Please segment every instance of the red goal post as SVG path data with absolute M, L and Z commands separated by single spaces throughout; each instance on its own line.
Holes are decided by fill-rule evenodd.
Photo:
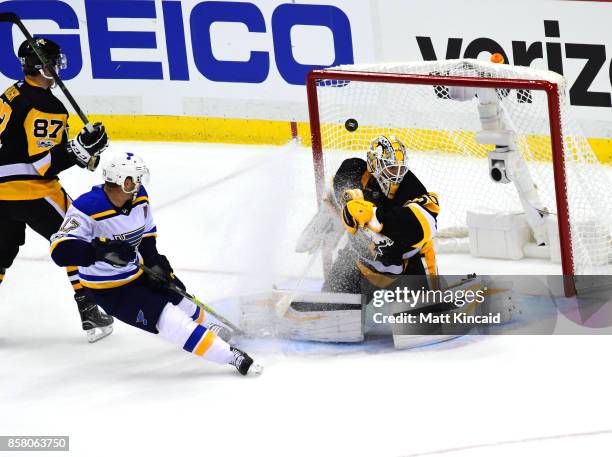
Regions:
M 506 79 L 487 77 L 449 76 L 422 74 L 410 74 L 330 69 L 312 70 L 307 76 L 307 91 L 317 200 L 321 202 L 325 193 L 325 171 L 323 156 L 324 152 L 321 131 L 318 88 L 322 81 L 332 81 L 361 82 L 408 85 L 449 86 L 535 91 L 540 91 L 546 93 L 549 118 L 552 161 L 560 243 L 562 272 L 566 279 L 565 283 L 566 295 L 575 295 L 575 290 L 573 280 L 574 270 L 564 157 L 565 158 L 558 84 L 547 80 L 527 79 Z

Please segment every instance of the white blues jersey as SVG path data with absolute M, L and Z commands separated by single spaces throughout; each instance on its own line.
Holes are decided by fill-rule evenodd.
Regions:
M 141 186 L 130 208 L 117 208 L 112 205 L 103 189 L 103 185 L 95 186 L 88 192 L 79 197 L 68 210 L 64 222 L 59 230 L 51 239 L 51 252 L 63 241 L 77 239 L 90 243 L 94 238 L 103 238 L 126 241 L 137 249 L 144 237 L 156 236 L 156 229 L 152 216 L 147 194 L 145 188 Z M 100 289 L 116 287 L 129 283 L 142 275 L 142 271 L 136 266 L 135 261 L 124 267 L 116 267 L 104 262 L 98 261 L 89 266 L 78 266 L 81 283 L 87 288 Z M 142 262 L 141 254 L 138 254 L 137 261 Z

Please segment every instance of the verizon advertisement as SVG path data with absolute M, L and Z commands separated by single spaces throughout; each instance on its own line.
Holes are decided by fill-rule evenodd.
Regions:
M 452 59 L 456 58 L 487 58 L 493 53 L 502 53 L 508 63 L 555 71 L 567 77 L 570 101 L 575 108 L 578 118 L 582 120 L 585 128 L 593 130 L 587 133 L 612 137 L 612 40 L 610 25 L 612 21 L 612 4 L 600 2 L 554 1 L 491 2 L 476 0 L 457 1 L 443 0 L 431 2 L 406 2 L 391 0 L 378 3 L 375 31 L 379 61 Z

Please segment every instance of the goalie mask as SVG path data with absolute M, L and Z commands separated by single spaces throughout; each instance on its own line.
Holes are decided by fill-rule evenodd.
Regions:
M 103 165 L 103 177 L 105 182 L 120 185 L 123 192 L 136 195 L 139 189 L 142 184 L 148 184 L 149 180 L 149 171 L 143 160 L 135 154 L 127 152 L 117 155 L 109 162 Z M 135 185 L 132 189 L 126 189 L 126 181 L 130 177 Z
M 393 198 L 402 180 L 409 169 L 407 158 L 406 150 L 402 142 L 393 135 L 388 136 L 380 136 L 371 141 L 370 148 L 367 153 L 367 161 L 368 169 L 375 178 L 386 196 L 390 198 Z

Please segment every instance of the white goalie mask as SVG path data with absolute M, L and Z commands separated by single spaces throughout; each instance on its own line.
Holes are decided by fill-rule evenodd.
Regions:
M 116 155 L 113 159 L 103 165 L 102 169 L 104 181 L 109 183 L 113 183 L 121 186 L 122 190 L 126 193 L 136 194 L 142 184 L 148 184 L 150 175 L 148 168 L 142 159 L 138 155 L 128 152 Z M 135 184 L 134 189 L 130 190 L 126 190 L 125 184 L 127 178 L 131 178 Z
M 370 148 L 367 153 L 367 161 L 368 169 L 375 178 L 383 191 L 387 197 L 393 198 L 399 186 L 409 169 L 406 150 L 402 142 L 393 135 L 387 136 L 380 136 L 371 141 Z

